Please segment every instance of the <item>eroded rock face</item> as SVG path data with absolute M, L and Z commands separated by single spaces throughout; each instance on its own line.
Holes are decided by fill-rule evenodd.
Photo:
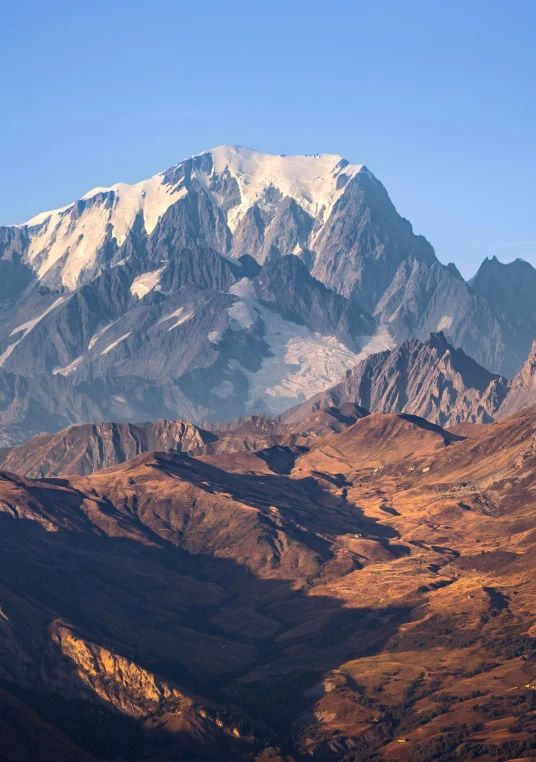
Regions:
M 88 474 L 100 469 L 116 465 L 147 451 L 158 450 L 181 452 L 196 449 L 216 439 L 214 435 L 195 426 L 187 421 L 168 421 L 160 420 L 153 424 L 119 424 L 111 423 L 79 425 L 52 435 L 43 434 L 23 445 L 0 451 L 1 468 L 36 478 L 64 474 Z
M 431 335 L 428 341 L 422 342 L 416 339 L 409 340 L 393 350 L 371 355 L 346 374 L 343 380 L 337 385 L 284 415 L 284 420 L 295 421 L 315 408 L 350 402 L 360 405 L 372 411 L 408 413 L 418 415 L 442 426 L 454 425 L 463 422 L 491 422 L 506 398 L 509 389 L 507 380 L 488 371 L 459 349 L 452 347 L 441 332 Z
M 43 434 L 21 445 L 0 450 L 0 468 L 32 478 L 66 475 L 85 475 L 120 464 L 142 453 L 153 451 L 176 452 L 189 452 L 196 455 L 230 453 L 242 451 L 256 452 L 270 448 L 282 448 L 289 451 L 287 457 L 293 458 L 300 448 L 312 445 L 317 439 L 345 429 L 368 412 L 349 403 L 341 407 L 314 413 L 298 425 L 285 424 L 267 416 L 256 416 L 239 420 L 232 424 L 212 427 L 208 430 L 197 427 L 187 421 L 166 421 L 162 419 L 154 423 L 138 424 L 87 424 L 71 427 L 56 434 Z
M 524 407 L 535 404 L 536 398 L 536 339 L 533 343 L 530 354 L 519 373 L 510 380 L 508 396 L 499 410 L 499 417 L 504 417 Z
M 334 207 L 328 224 L 324 226 L 316 241 L 317 254 L 312 272 L 320 280 L 340 293 L 354 297 L 368 312 L 373 312 L 393 279 L 401 262 L 413 258 L 431 265 L 437 261 L 432 246 L 421 236 L 416 236 L 410 223 L 398 215 L 384 187 L 366 168 L 352 178 Z
M 95 643 L 91 643 L 78 635 L 71 629 L 58 623 L 51 623 L 48 651 L 45 655 L 43 669 L 47 671 L 45 679 L 56 689 L 67 695 L 79 697 L 84 694 L 92 699 L 96 698 L 123 714 L 140 719 L 146 719 L 160 709 L 165 701 L 172 703 L 175 711 L 188 711 L 194 702 L 164 681 L 157 679 L 154 675 L 133 662 Z

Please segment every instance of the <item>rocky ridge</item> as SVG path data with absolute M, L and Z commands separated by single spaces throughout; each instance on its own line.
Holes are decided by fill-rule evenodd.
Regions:
M 289 422 L 296 422 L 318 409 L 325 409 L 351 402 L 372 411 L 407 413 L 423 417 L 442 426 L 453 426 L 463 423 L 488 423 L 512 413 L 526 405 L 536 404 L 536 393 L 534 383 L 534 345 L 530 356 L 519 373 L 510 380 L 490 372 L 478 364 L 461 349 L 452 347 L 442 332 L 433 333 L 425 343 L 415 339 L 408 340 L 392 350 L 370 355 L 346 373 L 341 382 L 284 413 L 279 419 Z

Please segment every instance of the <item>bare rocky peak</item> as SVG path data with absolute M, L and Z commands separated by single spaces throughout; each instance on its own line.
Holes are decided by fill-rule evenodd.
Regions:
M 85 424 L 74 426 L 54 434 L 43 434 L 19 446 L 0 450 L 0 468 L 36 478 L 61 474 L 86 474 L 127 461 L 144 452 L 159 450 L 174 452 L 182 452 L 198 448 L 217 438 L 187 421 L 166 421 L 162 419 L 152 423 L 139 424 L 117 423 Z
M 462 350 L 451 347 L 442 332 L 432 334 L 426 343 L 412 338 L 393 350 L 371 355 L 362 361 L 346 374 L 340 383 L 285 414 L 284 419 L 296 421 L 314 409 L 353 402 L 371 411 L 408 413 L 420 416 L 432 422 L 443 426 L 466 422 L 490 422 L 499 409 L 508 392 L 508 383 L 504 377 L 491 373 L 479 365 Z
M 536 404 L 536 338 L 532 345 L 530 354 L 519 373 L 514 376 L 510 381 L 508 395 L 500 409 L 499 414 L 500 417 L 505 417 L 524 407 Z

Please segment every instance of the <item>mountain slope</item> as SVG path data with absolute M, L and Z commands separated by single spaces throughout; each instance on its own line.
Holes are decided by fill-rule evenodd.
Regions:
M 441 332 L 432 334 L 425 343 L 415 339 L 408 340 L 393 350 L 371 355 L 363 360 L 347 373 L 340 383 L 313 398 L 306 403 L 290 410 L 281 416 L 282 420 L 295 421 L 310 414 L 311 410 L 352 402 L 372 411 L 410 413 L 444 426 L 467 422 L 491 422 L 507 396 L 509 389 L 507 380 L 488 371 L 480 366 L 460 349 L 451 346 Z
M 20 446 L 0 451 L 0 464 L 3 469 L 36 478 L 61 474 L 77 474 L 84 475 L 103 468 L 119 464 L 144 452 L 155 450 L 181 452 L 195 449 L 217 439 L 214 435 L 197 427 L 186 421 L 167 422 L 162 420 L 152 424 L 81 424 L 55 434 L 43 434 Z
M 293 463 L 297 454 L 308 446 L 314 445 L 318 439 L 343 430 L 368 413 L 361 408 L 350 404 L 314 413 L 296 425 L 282 423 L 266 416 L 255 416 L 237 421 L 236 425 L 222 428 L 215 426 L 209 431 L 195 426 L 187 421 L 171 421 L 159 420 L 154 423 L 127 424 L 123 423 L 84 424 L 73 426 L 54 434 L 42 434 L 18 446 L 0 449 L 0 468 L 31 478 L 51 477 L 61 475 L 85 475 L 120 464 L 140 454 L 151 451 L 203 453 L 210 454 L 232 453 L 241 451 L 255 452 L 271 448 L 274 458 L 278 455 Z
M 185 249 L 156 270 L 144 271 L 134 259 L 104 272 L 74 292 L 58 295 L 43 287 L 29 294 L 6 314 L 0 333 L 0 379 L 3 383 L 5 401 L 0 416 L 6 444 L 21 441 L 40 431 L 55 431 L 73 423 L 113 420 L 126 422 L 185 416 L 197 422 L 235 417 L 254 412 L 279 412 L 336 379 L 356 361 L 370 334 L 376 333 L 375 321 L 353 302 L 333 293 L 312 278 L 303 265 L 272 277 L 285 278 L 285 293 L 301 294 L 301 314 L 292 313 L 272 298 L 258 299 L 263 296 L 258 266 L 246 257 L 234 264 L 210 249 Z M 39 415 L 35 416 L 33 399 L 40 405 Z
M 190 158 L 142 183 L 95 189 L 65 208 L 38 215 L 26 224 L 0 229 L 0 315 L 0 385 L 6 390 L 0 421 L 3 443 L 16 443 L 38 432 L 55 430 L 74 423 L 187 418 L 197 423 L 254 414 L 277 414 L 329 386 L 364 356 L 415 336 L 421 340 L 431 332 L 443 330 L 448 340 L 494 372 L 512 376 L 519 371 L 536 333 L 536 314 L 529 301 L 535 270 L 525 263 L 504 266 L 505 279 L 493 263 L 484 266 L 469 286 L 452 265 L 441 265 L 428 242 L 398 214 L 385 189 L 364 165 L 352 165 L 337 155 L 273 156 L 237 146 L 223 146 Z M 492 288 L 493 280 L 507 281 L 510 289 Z M 512 300 L 509 289 L 524 296 Z
M 240 147 L 222 146 L 186 160 L 172 168 L 136 185 L 119 184 L 107 189 L 97 187 L 76 202 L 61 209 L 40 214 L 20 227 L 18 248 L 23 254 L 23 259 L 43 282 L 60 284 L 71 290 L 93 278 L 99 272 L 122 258 L 117 253 L 138 238 L 146 239 L 146 248 L 150 259 L 160 258 L 171 250 L 200 245 L 213 248 L 223 254 L 232 254 L 234 232 L 251 209 L 263 212 L 262 241 L 269 237 L 274 247 L 278 228 L 286 234 L 283 253 L 291 253 L 298 243 L 299 231 L 288 232 L 289 222 L 301 214 L 315 221 L 318 229 L 329 218 L 332 208 L 343 192 L 345 181 L 366 170 L 361 165 L 349 165 L 336 155 L 277 157 Z M 257 249 L 251 251 L 244 232 L 236 256 L 251 253 L 262 262 L 265 258 Z M 2 253 L 15 250 L 15 244 L 10 240 L 3 242 Z M 277 201 L 286 199 L 285 212 L 280 209 Z
M 535 411 L 531 409 L 461 439 L 415 416 L 377 413 L 366 417 L 297 458 L 289 474 L 277 475 L 254 453 L 190 456 L 178 453 L 149 453 L 87 477 L 34 480 L 3 473 L 0 483 L 3 564 L 0 574 L 1 632 L 0 668 L 9 714 L 0 727 L 1 750 L 9 762 L 20 759 L 6 742 L 22 720 L 47 729 L 76 762 L 92 757 L 161 762 L 174 756 L 189 760 L 364 760 L 471 759 L 488 756 L 522 758 L 534 742 L 532 686 L 536 678 L 534 541 Z
M 533 343 L 530 354 L 519 373 L 510 380 L 508 395 L 500 409 L 498 414 L 501 418 L 507 416 L 524 407 L 536 404 L 536 339 Z
M 273 156 L 238 146 L 221 146 L 188 159 L 142 183 L 95 189 L 77 202 L 57 211 L 44 213 L 18 228 L 4 228 L 0 234 L 0 258 L 6 262 L 17 295 L 32 276 L 55 290 L 75 289 L 110 267 L 135 259 L 147 270 L 154 270 L 184 249 L 210 248 L 223 255 L 238 258 L 247 253 L 261 263 L 290 254 L 300 256 L 316 278 L 337 292 L 356 300 L 363 308 L 391 326 L 396 341 L 438 330 L 446 331 L 448 338 L 486 367 L 509 376 L 517 373 L 536 333 L 536 319 L 530 296 L 536 277 L 536 271 L 528 263 L 484 264 L 468 287 L 454 266 L 439 263 L 429 242 L 413 233 L 410 223 L 398 215 L 384 187 L 364 165 L 352 165 L 338 155 Z M 525 293 L 522 300 L 512 300 L 511 293 Z M 489 285 L 509 282 L 509 288 Z

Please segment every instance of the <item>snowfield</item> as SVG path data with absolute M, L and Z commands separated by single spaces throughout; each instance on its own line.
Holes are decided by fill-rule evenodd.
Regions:
M 165 182 L 166 171 L 133 185 L 119 183 L 108 188 L 98 187 L 85 194 L 81 199 L 64 207 L 37 215 L 23 225 L 30 238 L 28 260 L 41 279 L 57 264 L 59 268 L 63 285 L 72 291 L 96 270 L 110 265 L 99 261 L 99 255 L 111 235 L 121 247 L 139 215 L 148 234 L 152 233 L 160 219 L 170 207 L 189 193 L 182 181 L 175 183 Z M 349 165 L 339 155 L 323 154 L 304 156 L 275 156 L 239 146 L 221 146 L 198 156 L 211 155 L 213 166 L 211 175 L 196 167 L 191 175 L 216 205 L 222 207 L 223 197 L 210 189 L 215 176 L 228 171 L 238 184 L 241 202 L 230 208 L 227 215 L 227 225 L 233 231 L 247 210 L 271 187 L 292 198 L 317 221 L 317 236 L 339 197 L 343 194 L 346 182 L 340 182 L 342 175 L 346 181 L 364 169 L 363 165 Z M 157 285 L 145 273 L 132 287 L 140 298 Z
M 264 405 L 268 413 L 277 414 L 302 401 L 340 380 L 344 373 L 369 354 L 392 348 L 393 342 L 386 326 L 380 326 L 374 336 L 365 338 L 362 349 L 356 353 L 347 348 L 333 336 L 323 336 L 305 327 L 286 320 L 261 305 L 255 298 L 251 282 L 246 277 L 231 287 L 230 292 L 241 299 L 227 310 L 231 318 L 236 319 L 237 314 L 243 321 L 242 327 L 249 328 L 251 316 L 256 315 L 264 325 L 264 339 L 269 346 L 270 356 L 263 359 L 261 370 L 252 373 L 236 360 L 229 361 L 229 371 L 239 371 L 246 376 L 249 384 L 249 392 L 246 407 L 250 410 L 258 410 Z M 232 396 L 233 385 L 225 381 L 213 393 L 220 397 Z

